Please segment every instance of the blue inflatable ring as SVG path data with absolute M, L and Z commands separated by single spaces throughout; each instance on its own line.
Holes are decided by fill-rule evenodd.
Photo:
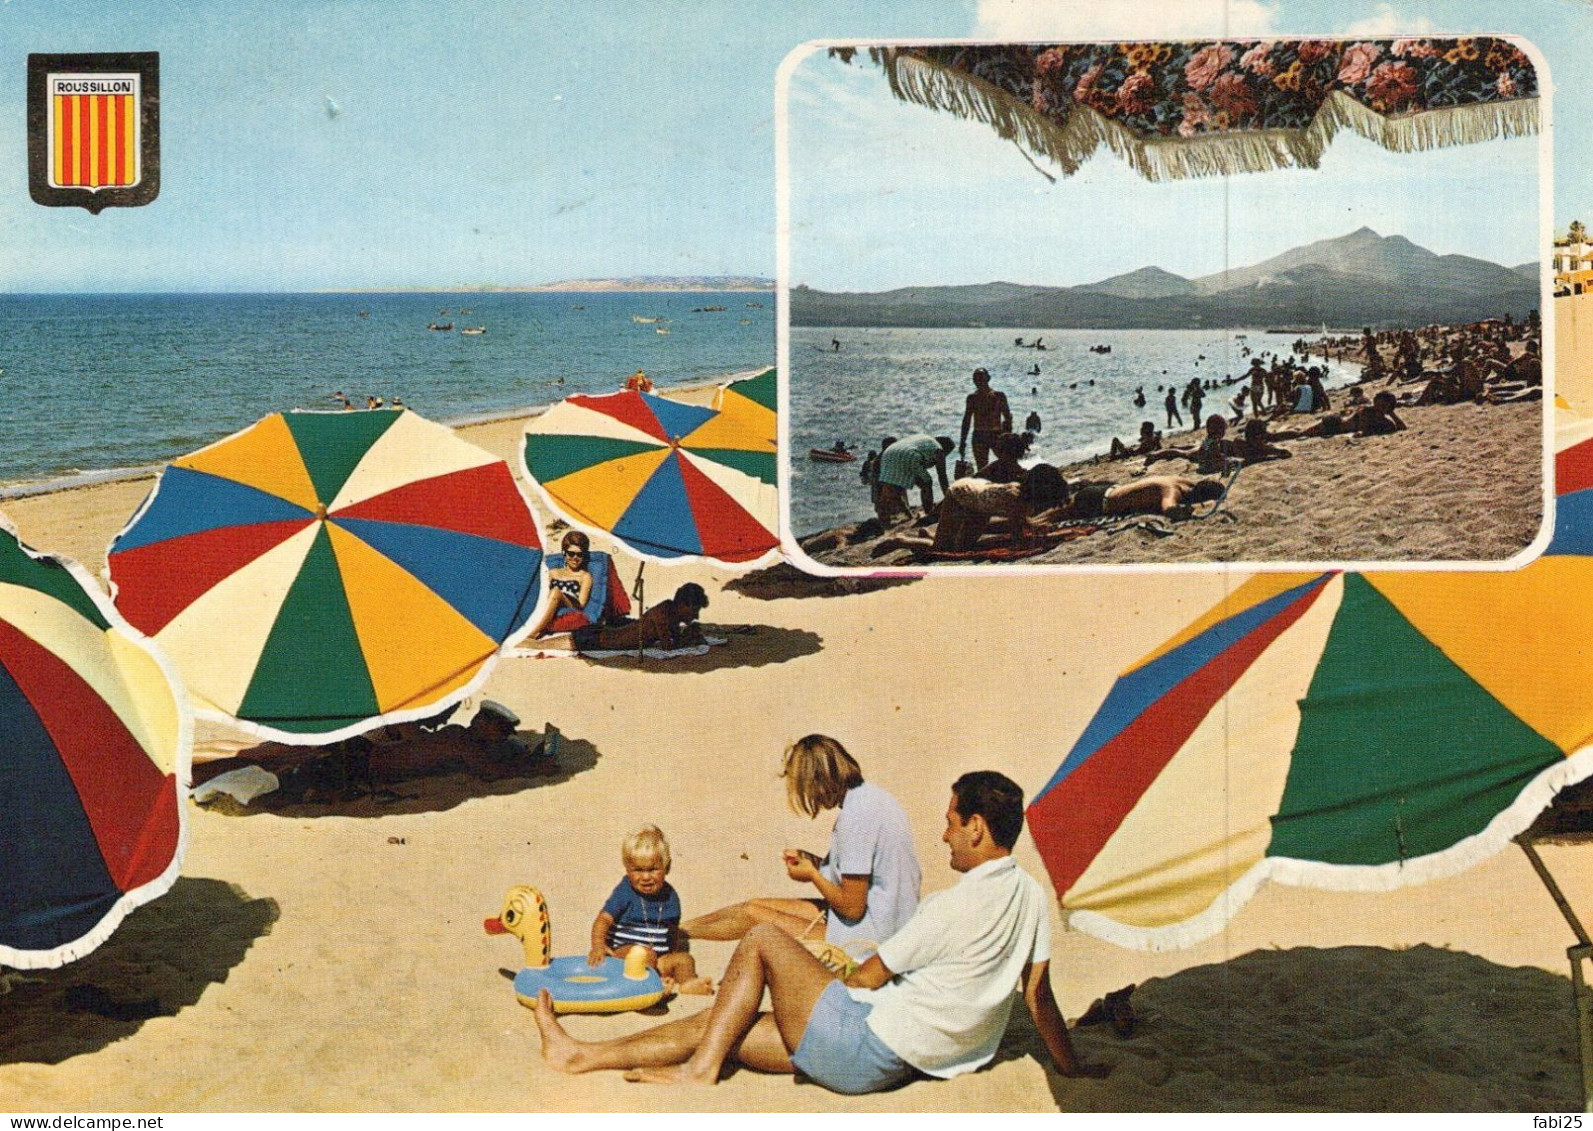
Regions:
M 661 1000 L 666 992 L 657 970 L 649 967 L 641 979 L 630 979 L 625 976 L 623 962 L 609 956 L 596 967 L 589 966 L 584 955 L 553 958 L 548 967 L 521 969 L 514 979 L 514 994 L 523 1005 L 535 1007 L 540 989 L 547 989 L 558 1013 L 606 1013 L 645 1009 Z

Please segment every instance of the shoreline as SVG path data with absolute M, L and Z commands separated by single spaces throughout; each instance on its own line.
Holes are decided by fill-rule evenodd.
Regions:
M 98 469 L 44 479 L 0 482 L 0 502 L 84 489 L 111 484 L 140 481 L 155 478 L 170 460 L 157 463 L 121 468 Z M 518 420 L 530 420 L 545 413 L 558 401 L 439 420 L 437 422 L 454 429 L 472 428 Z M 708 380 L 690 381 L 656 388 L 655 392 L 672 395 L 692 395 L 756 375 L 773 366 L 760 366 L 737 371 Z M 217 436 L 205 443 L 213 443 L 225 437 Z M 283 410 L 288 411 L 318 411 L 314 410 Z

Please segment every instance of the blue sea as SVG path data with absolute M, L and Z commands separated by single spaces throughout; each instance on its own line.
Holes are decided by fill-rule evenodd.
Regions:
M 1133 443 L 1143 420 L 1165 429 L 1164 390 L 1169 384 L 1181 388 L 1193 378 L 1221 380 L 1246 372 L 1250 361 L 1242 350 L 1287 355 L 1298 338 L 1316 339 L 1321 332 L 1272 334 L 1256 330 L 1079 330 L 794 327 L 790 337 L 791 514 L 793 531 L 800 536 L 872 515 L 867 490 L 859 481 L 860 463 L 838 464 L 809 461 L 806 452 L 842 441 L 859 448 L 859 460 L 885 436 L 920 432 L 957 438 L 972 371 L 982 366 L 992 374 L 992 387 L 1006 393 L 1018 430 L 1033 410 L 1042 424 L 1030 456 L 1061 465 L 1106 452 L 1113 435 Z M 1230 416 L 1239 384 L 1208 391 L 1201 415 L 1220 411 Z M 1359 377 L 1358 365 L 1330 361 L 1327 388 L 1341 387 Z M 1047 349 L 1019 348 L 1014 339 L 1034 342 L 1038 334 Z M 1142 386 L 1148 403 L 1142 409 L 1133 404 L 1136 389 Z M 1197 426 L 1181 406 L 1185 429 Z M 1110 353 L 1090 353 L 1093 345 L 1111 346 Z
M 97 477 L 96 473 L 157 464 L 203 446 L 278 410 L 333 407 L 332 394 L 341 390 L 362 406 L 368 396 L 396 397 L 430 419 L 454 423 L 555 402 L 570 394 L 614 391 L 639 366 L 660 386 L 709 381 L 774 365 L 774 305 L 771 293 L 540 293 L 24 295 L 0 295 L 0 489 L 18 482 Z M 429 331 L 428 324 L 452 321 L 453 331 Z M 486 328 L 476 336 L 458 333 L 466 326 Z

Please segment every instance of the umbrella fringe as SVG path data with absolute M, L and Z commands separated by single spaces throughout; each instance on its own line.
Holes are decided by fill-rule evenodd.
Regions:
M 1099 911 L 1061 909 L 1065 924 L 1071 929 L 1127 949 L 1156 952 L 1186 948 L 1219 934 L 1268 879 L 1286 885 L 1344 892 L 1385 892 L 1458 874 L 1507 848 L 1514 838 L 1531 826 L 1560 790 L 1593 776 L 1593 745 L 1538 774 L 1484 829 L 1440 852 L 1380 865 L 1343 865 L 1281 857 L 1264 858 L 1247 870 L 1199 914 L 1159 927 L 1140 927 L 1121 922 Z
M 1006 91 L 978 78 L 899 51 L 884 49 L 877 54 L 892 92 L 898 99 L 986 125 L 1027 151 L 1047 158 L 1070 176 L 1103 144 L 1141 175 L 1153 182 L 1317 166 L 1336 135 L 1346 129 L 1391 151 L 1406 153 L 1536 134 L 1541 123 L 1537 98 L 1424 110 L 1413 114 L 1385 116 L 1337 90 L 1330 93 L 1308 127 L 1301 129 L 1235 130 L 1189 137 L 1147 139 L 1087 106 L 1074 103 L 1065 122 L 1055 123 Z
M 178 879 L 181 862 L 187 849 L 188 823 L 184 820 L 180 826 L 178 844 L 171 861 L 161 875 L 130 892 L 124 893 L 91 930 L 68 943 L 46 950 L 23 950 L 0 945 L 0 965 L 18 969 L 53 969 L 85 957 L 106 942 L 132 912 L 166 894 Z M 184 788 L 179 799 L 179 807 L 186 806 L 187 792 Z

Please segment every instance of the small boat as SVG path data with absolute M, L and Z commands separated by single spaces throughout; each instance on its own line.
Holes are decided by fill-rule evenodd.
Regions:
M 667 335 L 672 332 L 667 327 L 659 326 L 655 328 L 655 333 L 662 335 Z
M 692 312 L 696 313 L 701 312 L 721 312 L 727 309 L 724 305 L 711 305 L 697 308 L 692 308 Z
M 466 327 L 461 329 L 460 333 L 466 335 L 483 335 L 487 329 L 483 326 L 476 327 Z
M 659 317 L 645 317 L 637 315 L 632 315 L 632 322 L 640 324 L 652 324 L 660 321 Z
M 451 331 L 455 328 L 452 321 L 445 323 L 439 323 L 433 322 L 428 325 L 428 330 L 433 331 Z
M 823 462 L 841 463 L 854 462 L 856 458 L 854 454 L 849 451 L 839 451 L 832 449 L 811 448 L 809 454 L 810 459 L 814 461 Z

